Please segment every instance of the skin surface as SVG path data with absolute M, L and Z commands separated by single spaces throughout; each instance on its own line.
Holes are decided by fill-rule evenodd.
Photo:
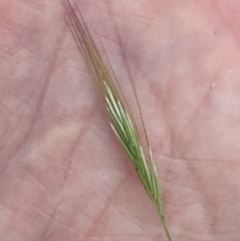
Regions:
M 152 241 L 167 240 L 157 215 L 130 163 L 109 126 L 107 117 L 88 71 L 65 22 L 65 14 L 61 1 L 33 0 L 0 0 L 0 114 L 0 240 L 9 241 Z M 240 130 L 240 14 L 240 2 L 236 0 L 229 1 L 217 0 L 138 0 L 78 1 L 78 5 L 96 41 L 101 40 L 116 75 L 126 94 L 127 99 L 131 99 L 132 89 L 124 66 L 116 33 L 117 24 L 126 56 L 137 88 L 145 122 L 161 181 L 166 219 L 174 241 L 238 241 L 240 234 L 240 146 L 239 142 Z

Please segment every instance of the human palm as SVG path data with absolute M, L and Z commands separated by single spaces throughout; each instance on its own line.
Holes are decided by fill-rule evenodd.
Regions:
M 0 29 L 1 33 L 0 46 L 1 60 L 0 87 L 0 134 L 0 240 L 9 241 L 122 241 L 148 241 L 167 240 L 154 207 L 148 198 L 131 164 L 111 130 L 93 82 L 66 24 L 63 6 L 59 0 L 49 1 L 0 0 Z M 156 1 L 98 1 L 79 1 L 79 7 L 95 38 L 102 42 L 118 80 L 130 99 L 132 90 L 121 57 L 116 36 L 116 23 L 122 40 L 122 44 L 137 88 L 145 122 L 158 170 L 163 193 L 165 216 L 174 241 L 194 241 L 238 241 L 240 233 L 239 217 L 240 183 L 240 149 L 238 141 L 240 134 L 240 68 L 239 45 L 240 41 L 239 16 L 240 4 L 238 0 L 228 1 Z

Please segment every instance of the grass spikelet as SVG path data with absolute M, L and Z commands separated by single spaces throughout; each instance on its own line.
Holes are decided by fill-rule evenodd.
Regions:
M 88 30 L 80 11 L 76 12 L 69 0 L 62 0 L 64 6 L 67 13 L 69 26 L 76 43 L 88 66 L 91 74 L 99 91 L 104 103 L 110 117 L 110 124 L 113 130 L 131 161 L 135 168 L 140 180 L 145 188 L 148 195 L 154 204 L 156 208 L 168 239 L 170 241 L 172 240 L 166 224 L 163 209 L 162 198 L 159 184 L 157 171 L 148 142 L 147 136 L 143 121 L 142 121 L 145 137 L 147 141 L 148 149 L 149 153 L 145 153 L 141 141 L 138 129 L 133 119 L 130 111 L 119 92 L 115 84 L 116 80 L 113 78 L 111 73 L 101 57 L 99 52 Z M 134 93 L 139 109 L 140 114 L 142 119 L 140 107 L 135 90 L 134 88 Z M 128 74 L 130 74 L 129 69 L 128 70 Z

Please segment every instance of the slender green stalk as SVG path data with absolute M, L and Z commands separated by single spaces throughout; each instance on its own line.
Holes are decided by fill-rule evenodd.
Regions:
M 100 93 L 110 117 L 111 122 L 111 126 L 113 130 L 123 147 L 134 166 L 139 177 L 149 197 L 152 201 L 156 208 L 168 239 L 170 241 L 172 240 L 164 218 L 162 198 L 159 184 L 157 171 L 148 142 L 148 140 L 143 121 L 142 122 L 144 128 L 144 132 L 148 147 L 150 153 L 145 153 L 141 142 L 138 129 L 133 119 L 130 111 L 120 95 L 113 78 L 109 70 L 102 59 L 96 46 L 87 28 L 80 11 L 78 11 L 78 15 L 69 1 L 70 0 L 62 0 L 68 16 L 68 21 L 70 29 L 78 47 L 82 54 L 87 64 L 98 89 L 99 89 Z M 137 101 L 141 117 L 142 118 L 140 107 L 135 91 L 135 96 Z

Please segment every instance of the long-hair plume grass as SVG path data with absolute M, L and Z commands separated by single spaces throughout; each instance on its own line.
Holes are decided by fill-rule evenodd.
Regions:
M 82 54 L 102 98 L 110 118 L 110 124 L 115 134 L 120 142 L 135 168 L 140 180 L 145 188 L 148 195 L 154 204 L 157 210 L 168 240 L 171 241 L 171 236 L 166 223 L 163 211 L 162 195 L 161 194 L 157 171 L 150 147 L 148 141 L 147 135 L 142 117 L 140 106 L 134 86 L 133 90 L 138 106 L 142 122 L 144 133 L 148 148 L 147 153 L 144 150 L 141 140 L 139 131 L 130 111 L 127 104 L 120 93 L 115 83 L 116 83 L 111 72 L 103 60 L 98 50 L 86 25 L 80 11 L 75 11 L 72 4 L 67 0 L 62 0 L 64 6 L 67 13 L 69 26 L 78 48 Z M 129 76 L 130 74 L 129 68 L 127 66 L 128 74 Z

